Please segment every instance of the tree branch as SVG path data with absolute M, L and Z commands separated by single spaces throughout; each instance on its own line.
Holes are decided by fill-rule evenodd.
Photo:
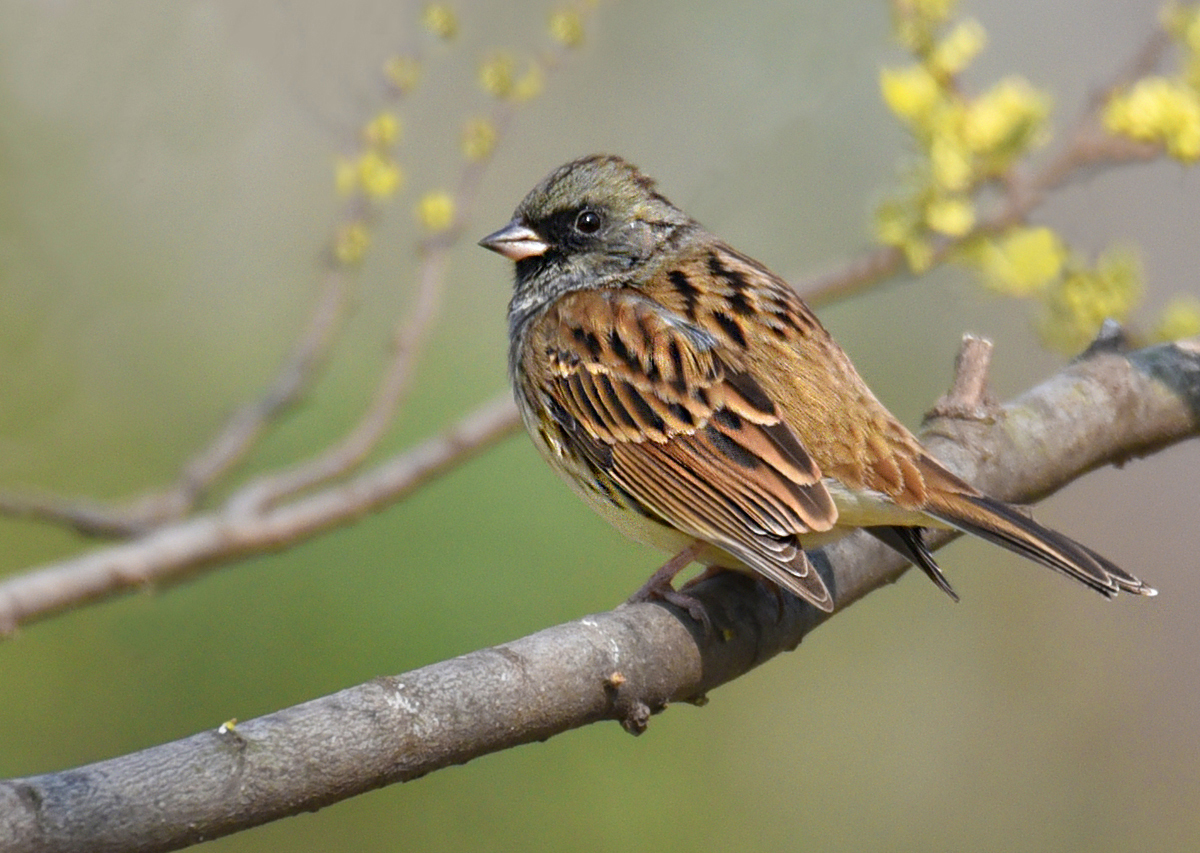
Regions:
M 706 693 L 795 645 L 828 616 L 793 598 L 781 605 L 763 586 L 734 573 L 722 573 L 689 590 L 706 604 L 716 629 L 707 635 L 667 605 L 627 605 L 395 677 L 383 678 L 266 716 L 78 769 L 0 783 L 0 848 L 9 851 L 167 851 L 335 802 L 387 784 L 414 779 L 434 770 L 601 720 L 614 719 L 636 734 L 671 701 L 700 702 Z M 952 408 L 927 422 L 926 443 L 950 468 L 990 493 L 1013 502 L 1037 499 L 1093 468 L 1127 460 L 1200 435 L 1200 342 L 1199 338 L 1122 354 L 1106 339 L 1058 375 L 982 419 Z M 900 558 L 868 536 L 854 535 L 812 555 L 841 609 L 895 579 L 907 568 Z M 496 405 L 492 418 L 502 422 L 508 409 Z
M 203 567 L 244 556 L 276 550 L 354 520 L 402 498 L 433 477 L 464 462 L 514 430 L 520 421 L 508 394 L 466 416 L 445 431 L 347 481 L 302 498 L 263 510 L 231 500 L 221 511 L 199 515 L 149 533 L 133 541 L 109 546 L 0 581 L 0 637 L 10 635 L 20 626 L 67 609 L 147 585 L 178 582 Z
M 213 485 L 243 459 L 273 422 L 304 395 L 315 379 L 342 324 L 348 292 L 346 271 L 340 269 L 328 269 L 321 290 L 306 325 L 278 371 L 262 391 L 236 409 L 208 444 L 183 465 L 175 482 L 127 501 L 109 503 L 58 496 L 35 496 L 0 493 L 0 514 L 64 524 L 85 535 L 123 538 L 134 536 L 186 516 Z

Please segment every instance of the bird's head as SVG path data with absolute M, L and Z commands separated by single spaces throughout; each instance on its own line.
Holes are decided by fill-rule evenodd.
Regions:
M 615 286 L 646 275 L 683 226 L 693 225 L 689 217 L 656 192 L 654 181 L 619 156 L 593 155 L 564 164 L 541 181 L 521 202 L 508 225 L 480 240 L 480 245 L 505 256 L 516 263 L 515 289 L 510 312 L 528 315 L 566 293 L 579 289 Z

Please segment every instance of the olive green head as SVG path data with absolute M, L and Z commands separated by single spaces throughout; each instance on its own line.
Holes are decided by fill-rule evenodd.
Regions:
M 521 202 L 508 225 L 480 241 L 480 245 L 504 255 L 516 263 L 515 291 L 510 308 L 510 319 L 525 319 L 561 295 L 578 289 L 612 287 L 647 274 L 647 266 L 663 256 L 662 248 L 694 225 L 689 217 L 656 192 L 654 182 L 625 160 L 611 155 L 593 155 L 565 164 L 543 179 Z

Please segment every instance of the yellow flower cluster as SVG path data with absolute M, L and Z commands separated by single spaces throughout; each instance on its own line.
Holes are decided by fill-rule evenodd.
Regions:
M 1104 120 L 1106 128 L 1111 132 L 1141 141 L 1162 144 L 1171 156 L 1187 163 L 1200 159 L 1200 92 L 1182 80 L 1155 76 L 1141 79 L 1128 90 L 1112 98 L 1105 109 Z
M 479 82 L 484 91 L 497 98 L 506 98 L 510 96 L 514 87 L 514 80 L 516 72 L 516 62 L 511 53 L 503 52 L 497 52 L 485 58 L 479 69 Z
M 582 18 L 577 10 L 570 8 L 564 8 L 552 12 L 549 18 L 548 27 L 551 38 L 559 44 L 567 48 L 578 48 L 584 40 L 584 31 Z
M 1070 252 L 1055 232 L 1045 227 L 1017 227 L 994 239 L 976 241 L 962 252 L 961 258 L 975 267 L 984 283 L 992 290 L 1007 296 L 1037 299 L 1040 305 L 1039 332 L 1046 345 L 1068 354 L 1077 352 L 1094 338 L 1105 318 L 1126 322 L 1142 300 L 1143 280 L 1139 260 L 1133 250 L 1109 250 L 1091 266 Z M 1178 340 L 1200 334 L 1200 298 L 1189 295 L 1177 297 L 1167 304 L 1153 330 L 1153 338 L 1159 341 Z
M 903 122 L 921 152 L 905 192 L 880 204 L 876 216 L 876 229 L 882 242 L 902 249 L 911 269 L 921 272 L 933 263 L 939 249 L 952 249 L 951 259 L 972 266 L 985 286 L 1005 296 L 1033 299 L 1038 307 L 1038 328 L 1046 345 L 1074 353 L 1092 340 L 1106 318 L 1125 323 L 1141 301 L 1144 286 L 1138 257 L 1130 250 L 1110 249 L 1091 262 L 1072 252 L 1052 229 L 1021 225 L 996 234 L 978 231 L 975 204 L 980 188 L 1005 176 L 1044 136 L 1049 99 L 1021 78 L 1006 77 L 978 96 L 970 97 L 961 90 L 957 78 L 983 48 L 987 36 L 976 21 L 952 21 L 956 0 L 891 0 L 896 36 L 915 58 L 909 66 L 883 69 L 879 81 L 886 106 Z M 1137 81 L 1111 98 L 1102 117 L 1109 131 L 1163 146 L 1172 156 L 1187 162 L 1200 160 L 1200 5 L 1174 6 L 1165 13 L 1164 26 L 1182 47 L 1182 69 L 1173 76 L 1150 76 Z M 1177 339 L 1200 334 L 1200 299 L 1189 296 L 1176 298 L 1165 308 L 1154 332 L 1159 339 Z
M 369 198 L 381 201 L 393 196 L 402 185 L 404 177 L 402 170 L 391 154 L 391 150 L 399 140 L 401 129 L 399 118 L 390 112 L 382 112 L 365 125 L 362 132 L 365 145 L 361 154 L 355 159 L 339 158 L 335 165 L 335 184 L 339 192 L 345 196 L 359 191 Z
M 931 239 L 938 236 L 960 238 L 969 235 L 976 223 L 974 192 L 985 182 L 1000 176 L 1041 139 L 1049 106 L 1047 98 L 1021 78 L 1007 77 L 976 98 L 966 96 L 955 80 L 985 45 L 986 34 L 975 20 L 947 24 L 955 5 L 951 0 L 893 0 L 893 10 L 898 38 L 914 53 L 917 61 L 905 67 L 883 69 L 880 79 L 882 95 L 889 109 L 904 122 L 923 155 L 905 196 L 883 203 L 877 213 L 877 232 L 882 242 L 902 248 L 912 269 L 926 269 L 932 258 Z
M 1189 5 L 1172 4 L 1164 10 L 1163 21 L 1164 28 L 1180 45 L 1184 53 L 1181 74 L 1182 79 L 1194 89 L 1200 89 L 1200 4 Z
M 422 15 L 422 23 L 426 29 L 442 40 L 450 41 L 458 34 L 459 26 L 457 15 L 447 4 L 431 3 L 424 8 Z
M 1125 323 L 1140 301 L 1143 289 L 1141 268 L 1136 254 L 1129 250 L 1111 249 L 1101 255 L 1091 268 L 1081 265 L 1067 271 L 1057 284 L 1046 293 L 1039 325 L 1042 338 L 1049 345 L 1065 353 L 1077 352 L 1093 339 L 1104 321 L 1109 318 Z
M 456 206 L 453 196 L 448 192 L 440 190 L 429 192 L 423 195 L 418 202 L 415 209 L 415 215 L 419 223 L 428 230 L 435 233 L 449 229 L 454 222 L 456 213 Z
M 401 95 L 407 94 L 413 90 L 419 81 L 421 73 L 421 64 L 414 58 L 400 55 L 396 55 L 389 58 L 384 65 L 384 75 L 386 79 L 395 89 Z
M 339 263 L 345 266 L 350 266 L 360 263 L 370 243 L 370 235 L 364 223 L 356 221 L 345 225 L 338 230 L 334 243 L 334 254 Z
M 478 79 L 483 90 L 497 99 L 519 101 L 526 101 L 540 94 L 544 85 L 544 75 L 541 65 L 533 59 L 528 59 L 524 72 L 519 74 L 517 59 L 510 53 L 503 50 L 488 55 L 480 65 Z
M 935 41 L 938 32 L 955 12 L 958 0 L 892 0 L 893 30 L 900 43 L 911 52 L 918 55 L 925 55 Z
M 1200 298 L 1190 295 L 1174 297 L 1164 309 L 1154 332 L 1155 338 L 1160 341 L 1175 341 L 1200 335 Z
M 467 121 L 463 128 L 462 137 L 462 150 L 464 155 L 469 161 L 476 162 L 486 159 L 491 156 L 497 141 L 497 129 L 491 120 L 477 117 Z
M 361 132 L 362 150 L 355 158 L 339 157 L 335 163 L 335 185 L 340 195 L 361 197 L 378 203 L 391 198 L 404 183 L 404 173 L 391 152 L 402 135 L 402 125 L 397 115 L 385 109 L 364 124 Z M 361 262 L 370 244 L 370 233 L 362 211 L 356 208 L 354 218 L 342 225 L 334 236 L 332 253 L 337 262 L 344 266 L 352 266 Z
M 364 141 L 370 146 L 376 149 L 387 149 L 398 143 L 401 132 L 401 126 L 399 118 L 393 113 L 386 111 L 380 113 L 366 123 L 363 129 Z
M 1177 41 L 1183 54 L 1181 70 L 1174 76 L 1148 76 L 1137 81 L 1127 88 L 1113 95 L 1106 106 L 1103 118 L 1106 128 L 1112 133 L 1144 142 L 1162 145 L 1171 156 L 1183 162 L 1193 162 L 1200 159 L 1200 6 L 1174 6 L 1168 8 L 1164 16 L 1164 28 Z
M 1068 250 L 1054 231 L 1044 227 L 1020 227 L 1011 229 L 997 238 L 979 242 L 966 250 L 965 259 L 977 269 L 983 282 L 991 289 L 1001 294 L 1016 297 L 1028 297 L 1042 293 L 1059 278 L 1068 259 Z

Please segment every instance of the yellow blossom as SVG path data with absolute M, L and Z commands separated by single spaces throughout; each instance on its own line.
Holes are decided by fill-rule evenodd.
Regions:
M 942 97 L 941 89 L 938 83 L 924 66 L 915 64 L 902 68 L 883 68 L 880 73 L 880 84 L 883 97 L 890 110 L 898 116 L 911 122 L 916 122 L 928 115 Z
M 400 167 L 390 156 L 373 150 L 369 150 L 354 161 L 340 156 L 335 163 L 335 183 L 338 193 L 345 196 L 360 191 L 370 197 L 381 200 L 392 196 L 403 183 L 404 176 Z
M 975 211 L 970 199 L 960 196 L 940 196 L 931 200 L 925 207 L 925 221 L 930 229 L 950 237 L 961 237 L 968 233 L 975 224 Z
M 938 134 L 931 140 L 929 153 L 933 182 L 942 189 L 949 191 L 963 191 L 968 189 L 974 178 L 974 167 L 970 154 L 956 134 Z
M 1173 3 L 1162 9 L 1161 20 L 1163 28 L 1187 48 L 1193 51 L 1200 51 L 1200 6 Z
M 391 147 L 399 140 L 401 129 L 400 119 L 393 113 L 388 111 L 383 111 L 370 120 L 364 127 L 363 134 L 366 141 L 369 145 L 384 149 Z
M 984 46 L 987 34 L 977 20 L 952 21 L 957 4 L 954 0 L 892 0 L 893 20 L 897 35 L 918 61 L 904 68 L 884 68 L 880 74 L 881 93 L 888 108 L 905 122 L 924 158 L 915 171 L 913 185 L 905 196 L 880 206 L 875 227 L 881 241 L 901 249 L 914 270 L 920 271 L 933 261 L 943 237 L 955 242 L 971 237 L 978 224 L 974 195 L 987 181 L 1000 175 L 1039 138 L 1049 106 L 1045 97 L 1020 78 L 1004 79 L 977 98 L 969 98 L 954 82 Z M 1048 279 L 1053 254 L 1026 254 L 1048 247 L 1016 243 L 1007 248 L 1015 255 L 1003 258 L 1009 266 L 1004 286 L 1017 289 L 1034 288 Z
M 384 64 L 384 74 L 388 81 L 398 92 L 405 94 L 411 91 L 416 85 L 420 77 L 421 67 L 418 61 L 410 57 L 396 55 L 389 58 Z
M 1002 237 L 982 243 L 972 254 L 972 260 L 979 270 L 985 284 L 998 292 L 1017 297 L 1028 296 L 1045 288 L 1060 275 L 1067 258 L 1067 250 L 1055 232 L 1048 228 L 1014 228 Z
M 890 200 L 881 204 L 876 212 L 875 223 L 875 229 L 878 239 L 886 245 L 901 246 L 913 235 L 913 218 L 909 212 L 910 205 L 896 200 Z
M 493 54 L 484 60 L 479 69 L 479 82 L 484 91 L 498 98 L 507 98 L 513 94 L 516 62 L 512 55 L 504 52 Z
M 435 232 L 444 231 L 453 224 L 455 216 L 455 202 L 451 194 L 445 191 L 431 191 L 422 196 L 416 207 L 415 213 L 418 220 L 429 231 Z
M 400 168 L 391 158 L 374 151 L 368 151 L 361 156 L 357 165 L 359 187 L 368 196 L 377 199 L 384 199 L 393 195 L 402 183 L 403 174 Z
M 1175 341 L 1200 335 L 1200 299 L 1191 295 L 1181 295 L 1172 299 L 1164 309 L 1155 330 L 1155 338 L 1160 341 Z
M 1111 318 L 1124 323 L 1140 300 L 1142 292 L 1140 264 L 1132 252 L 1116 249 L 1104 253 L 1093 267 L 1072 270 L 1047 292 L 1040 325 L 1043 337 L 1048 343 L 1065 352 L 1078 351 L 1094 337 L 1104 320 Z
M 462 150 L 467 159 L 471 161 L 480 161 L 490 156 L 496 144 L 497 134 L 495 126 L 488 118 L 475 118 L 468 121 L 463 128 L 462 139 Z
M 370 243 L 370 237 L 365 225 L 360 222 L 351 222 L 339 229 L 334 243 L 334 255 L 340 263 L 347 266 L 356 264 L 361 261 Z
M 933 249 L 928 241 L 914 237 L 901 245 L 907 263 L 911 271 L 918 274 L 927 271 L 933 263 Z
M 960 22 L 942 39 L 938 42 L 928 60 L 930 67 L 945 77 L 952 77 L 961 72 L 982 49 L 986 42 L 986 34 L 981 24 L 973 19 L 968 19 Z
M 957 0 L 900 0 L 901 5 L 910 7 L 913 13 L 936 24 L 944 23 L 954 11 L 957 5 Z
M 429 31 L 439 38 L 446 40 L 452 39 L 458 34 L 459 25 L 457 17 L 453 10 L 446 4 L 430 3 L 424 9 L 422 16 L 422 23 Z
M 895 33 L 900 42 L 913 51 L 922 54 L 927 50 L 933 38 L 934 32 L 948 20 L 957 4 L 956 0 L 892 0 L 893 22 Z
M 1200 160 L 1200 94 L 1186 84 L 1163 77 L 1148 77 L 1140 80 L 1128 91 L 1111 99 L 1104 113 L 1104 123 L 1111 132 L 1124 135 L 1140 141 L 1162 143 L 1171 155 L 1183 161 Z
M 1183 54 L 1181 79 L 1186 85 L 1194 90 L 1200 90 L 1200 4 L 1185 5 L 1177 3 L 1172 3 L 1163 10 L 1162 23 L 1165 30 L 1179 43 Z
M 876 211 L 876 232 L 881 242 L 901 250 L 910 269 L 917 273 L 924 272 L 932 264 L 934 257 L 932 244 L 927 238 L 927 224 L 918 218 L 917 210 L 920 203 L 916 198 L 898 198 L 883 202 Z
M 964 117 L 962 132 L 964 142 L 970 150 L 977 153 L 1019 155 L 1030 142 L 1034 141 L 1049 111 L 1049 100 L 1021 78 L 1011 77 L 1000 81 L 988 91 L 971 102 Z
M 553 40 L 567 48 L 576 48 L 583 42 L 584 34 L 582 19 L 576 10 L 569 8 L 562 8 L 551 13 L 548 24 L 548 29 Z

